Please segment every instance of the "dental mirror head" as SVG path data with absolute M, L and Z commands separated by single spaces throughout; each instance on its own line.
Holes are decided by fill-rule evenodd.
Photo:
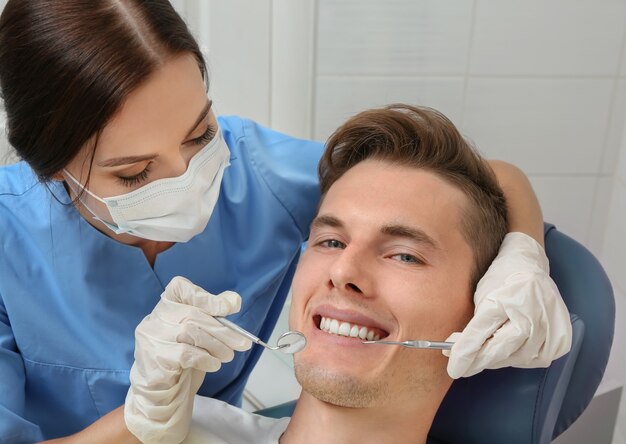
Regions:
M 284 333 L 278 338 L 277 343 L 278 350 L 286 354 L 293 354 L 298 352 L 304 349 L 306 345 L 306 338 L 301 332 L 295 331 L 289 331 Z
M 277 341 L 277 346 L 270 346 L 251 333 L 229 320 L 223 317 L 213 317 L 216 320 L 226 327 L 240 334 L 249 339 L 253 342 L 262 346 L 270 350 L 278 350 L 286 354 L 294 354 L 304 349 L 306 342 L 306 337 L 301 332 L 295 331 L 289 331 L 282 334 Z

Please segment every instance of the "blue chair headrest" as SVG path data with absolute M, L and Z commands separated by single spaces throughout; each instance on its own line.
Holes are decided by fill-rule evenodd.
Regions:
M 585 325 L 586 332 L 564 401 L 555 428 L 553 438 L 555 438 L 568 428 L 580 415 L 591 401 L 602 379 L 607 364 L 614 335 L 615 313 L 615 303 L 611 283 L 600 263 L 584 246 L 560 232 L 551 224 L 545 224 L 544 228 L 546 253 L 550 261 L 551 275 L 558 287 L 570 313 L 575 313 L 581 318 Z

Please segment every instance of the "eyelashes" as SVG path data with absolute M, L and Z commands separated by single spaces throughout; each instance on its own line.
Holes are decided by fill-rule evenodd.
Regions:
M 150 171 L 150 167 L 152 162 L 150 162 L 143 171 L 135 175 L 129 177 L 125 177 L 119 176 L 118 177 L 122 184 L 128 187 L 131 187 L 140 183 L 146 180 Z
M 193 143 L 195 145 L 204 145 L 210 142 L 214 137 L 216 133 L 217 132 L 215 127 L 209 124 L 205 132 L 200 136 L 194 139 L 190 139 L 189 143 Z
M 133 187 L 146 181 L 151 170 L 152 162 L 149 162 L 147 166 L 139 173 L 135 175 L 126 177 L 121 176 L 117 176 L 118 180 L 126 187 Z M 215 125 L 209 125 L 203 134 L 196 138 L 190 140 L 185 144 L 192 144 L 195 146 L 208 144 L 215 136 L 217 132 Z

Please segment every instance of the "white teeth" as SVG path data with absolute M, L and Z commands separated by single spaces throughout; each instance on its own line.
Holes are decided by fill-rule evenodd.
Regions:
M 339 329 L 338 334 L 344 336 L 350 336 L 350 331 L 351 327 L 349 323 L 345 322 L 342 322 L 340 325 Z
M 366 327 L 361 327 L 361 329 L 359 331 L 359 338 L 364 339 L 366 338 L 368 331 Z
M 358 337 L 359 329 L 360 328 L 356 325 L 353 325 L 349 332 L 350 336 L 355 338 Z
M 367 327 L 351 324 L 347 322 L 329 318 L 322 317 L 320 323 L 320 329 L 326 332 L 333 334 L 349 337 L 371 340 L 380 340 L 380 335 L 374 333 L 374 331 L 370 331 Z

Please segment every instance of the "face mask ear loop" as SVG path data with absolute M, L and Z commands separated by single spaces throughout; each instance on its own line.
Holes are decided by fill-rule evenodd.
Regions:
M 102 203 L 106 204 L 106 202 L 102 199 L 94 194 L 79 182 L 68 170 L 64 168 L 63 171 L 77 186 L 81 188 L 81 189 L 80 193 L 75 190 L 73 190 L 76 194 L 78 197 L 81 193 L 81 192 L 85 192 L 95 199 Z
M 105 225 L 111 231 L 116 234 L 120 234 L 126 232 L 118 227 L 102 219 L 93 212 L 85 203 L 81 202 L 84 207 L 92 214 L 93 219 L 99 221 Z M 81 187 L 82 191 L 87 193 L 95 199 L 107 205 L 105 201 L 91 192 L 80 183 L 70 172 L 63 168 L 64 173 L 78 186 Z M 73 190 L 78 197 L 80 194 L 80 192 Z M 68 182 L 68 186 L 72 187 L 71 186 Z

